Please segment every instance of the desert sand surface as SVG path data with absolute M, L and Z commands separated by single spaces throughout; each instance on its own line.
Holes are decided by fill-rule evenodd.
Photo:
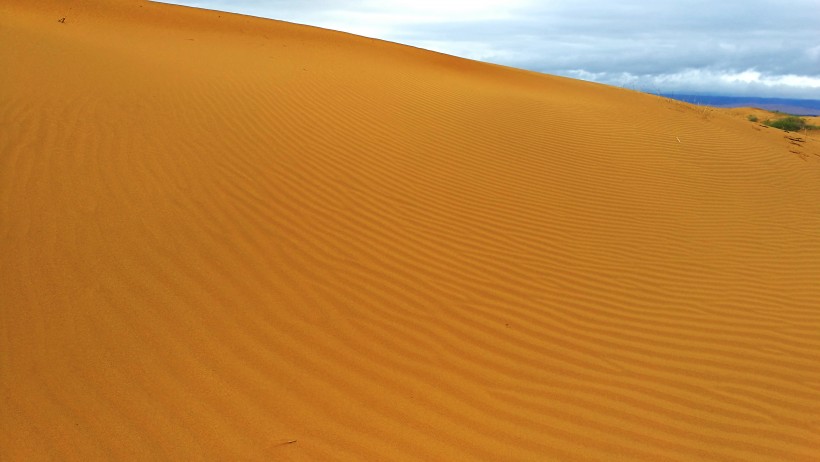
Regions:
M 820 151 L 816 135 L 795 136 L 727 113 L 616 88 L 470 61 L 428 51 L 306 26 L 134 0 L 8 0 L 0 3 L 0 369 L 0 459 L 6 461 L 75 460 L 388 461 L 432 460 L 537 461 L 820 461 Z

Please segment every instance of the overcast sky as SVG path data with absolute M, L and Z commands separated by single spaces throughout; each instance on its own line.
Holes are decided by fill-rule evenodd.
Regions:
M 719 95 L 820 99 L 820 0 L 677 0 L 381 0 L 170 0 L 166 2 L 258 16 L 317 26 L 402 43 L 473 59 L 589 80 L 651 92 L 700 93 Z

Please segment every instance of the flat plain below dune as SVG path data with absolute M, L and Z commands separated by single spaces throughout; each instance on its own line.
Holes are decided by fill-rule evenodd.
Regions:
M 732 115 L 635 92 L 450 57 L 405 46 L 276 21 L 132 0 L 6 1 L 0 4 L 0 318 L 0 460 L 489 460 L 820 461 L 820 153 L 817 136 L 788 134 Z

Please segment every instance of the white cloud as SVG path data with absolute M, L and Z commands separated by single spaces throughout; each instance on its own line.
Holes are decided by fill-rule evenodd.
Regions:
M 365 14 L 372 14 L 376 17 L 386 18 L 397 23 L 423 23 L 466 22 L 480 20 L 498 20 L 513 17 L 513 11 L 518 10 L 526 6 L 527 2 L 520 0 L 394 0 L 390 2 L 369 0 L 360 3 L 356 9 L 361 11 Z
M 720 79 L 726 82 L 733 83 L 738 82 L 748 84 L 760 84 L 766 86 L 796 86 L 814 88 L 820 88 L 820 78 L 814 78 L 814 77 L 793 75 L 765 76 L 754 70 L 748 70 L 743 72 L 720 75 Z
M 651 93 L 708 94 L 752 96 L 772 96 L 790 98 L 802 98 L 806 93 L 807 89 L 812 90 L 820 89 L 820 78 L 814 77 L 790 75 L 765 75 L 753 69 L 737 72 L 732 72 L 696 69 L 687 69 L 679 72 L 669 73 L 636 75 L 627 72 L 617 73 L 598 72 L 593 73 L 580 69 L 568 71 L 564 74 L 570 77 L 603 83 Z

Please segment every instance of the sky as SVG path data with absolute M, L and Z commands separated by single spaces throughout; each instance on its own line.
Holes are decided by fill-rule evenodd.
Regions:
M 699 94 L 820 99 L 820 0 L 724 0 L 390 0 L 164 0 L 169 3 L 219 10 L 306 24 L 396 42 L 467 58 L 656 93 Z

